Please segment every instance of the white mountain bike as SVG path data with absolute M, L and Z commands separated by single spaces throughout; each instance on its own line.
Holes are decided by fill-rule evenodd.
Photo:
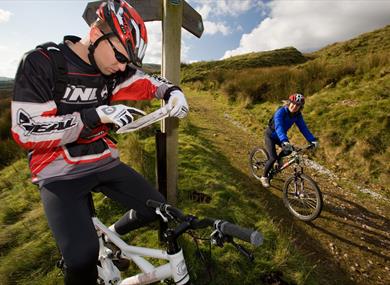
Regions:
M 176 284 L 190 284 L 190 278 L 182 249 L 179 244 L 178 238 L 188 231 L 211 227 L 212 231 L 210 237 L 211 243 L 221 247 L 227 242 L 232 244 L 243 254 L 250 259 L 253 259 L 253 255 L 243 247 L 235 242 L 232 238 L 237 238 L 257 246 L 262 245 L 263 237 L 259 232 L 251 229 L 247 229 L 223 220 L 210 218 L 199 219 L 192 215 L 184 215 L 180 210 L 169 205 L 148 199 L 147 206 L 155 209 L 155 211 L 167 225 L 162 233 L 166 244 L 166 249 L 160 249 L 141 247 L 130 245 L 123 241 L 113 229 L 115 224 L 109 227 L 105 226 L 96 216 L 92 202 L 92 219 L 99 239 L 98 276 L 97 284 L 112 285 L 124 285 L 147 284 L 170 279 Z M 154 112 L 142 117 L 119 129 L 116 133 L 127 133 L 142 128 L 169 116 L 169 110 L 167 105 Z M 134 276 L 124 276 L 120 273 L 129 266 L 130 260 L 142 271 Z M 134 217 L 134 211 L 130 210 L 119 220 L 122 225 Z M 156 266 L 144 258 L 149 257 L 167 261 L 162 265 Z M 58 265 L 61 269 L 64 265 L 62 259 Z
M 121 238 L 102 223 L 96 216 L 92 217 L 99 239 L 100 245 L 98 263 L 98 284 L 111 285 L 117 284 L 122 285 L 148 284 L 169 279 L 173 280 L 174 284 L 191 284 L 190 279 L 182 249 L 178 242 L 178 238 L 189 230 L 195 230 L 208 227 L 213 229 L 210 236 L 211 243 L 221 247 L 227 242 L 232 244 L 242 253 L 250 259 L 253 259 L 253 255 L 240 245 L 234 242 L 233 237 L 250 243 L 255 246 L 261 245 L 263 240 L 262 235 L 257 231 L 240 227 L 240 226 L 221 220 L 209 218 L 200 219 L 191 215 L 185 215 L 178 209 L 166 204 L 151 200 L 147 200 L 147 206 L 154 208 L 156 212 L 165 223 L 175 224 L 175 227 L 167 227 L 163 234 L 166 244 L 166 249 L 158 249 L 134 246 L 126 243 Z M 132 261 L 139 268 L 141 272 L 133 276 L 127 277 L 121 275 L 121 271 L 127 268 L 129 264 L 126 260 Z M 147 261 L 144 257 L 166 260 L 166 264 L 156 266 Z

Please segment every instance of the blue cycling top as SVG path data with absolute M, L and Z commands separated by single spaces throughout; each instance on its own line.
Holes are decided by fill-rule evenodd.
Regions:
M 316 141 L 316 139 L 307 127 L 302 115 L 300 111 L 295 114 L 293 114 L 288 110 L 288 106 L 283 106 L 276 111 L 273 117 L 274 128 L 271 137 L 274 140 L 279 143 L 288 142 L 289 140 L 287 136 L 287 132 L 291 127 L 295 123 L 298 127 L 301 133 L 303 134 L 307 141 L 311 142 Z

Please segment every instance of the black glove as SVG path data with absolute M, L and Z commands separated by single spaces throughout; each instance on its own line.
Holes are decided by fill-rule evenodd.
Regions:
M 288 142 L 284 142 L 283 144 L 282 142 L 282 149 L 285 155 L 288 155 L 292 153 L 293 149 L 292 145 Z

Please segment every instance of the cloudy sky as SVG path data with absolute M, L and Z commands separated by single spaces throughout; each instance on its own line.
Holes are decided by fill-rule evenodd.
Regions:
M 205 29 L 203 36 L 199 39 L 183 30 L 182 37 L 182 50 L 181 61 L 186 62 L 192 62 L 202 60 L 215 60 L 248 52 L 268 50 L 289 46 L 293 46 L 303 52 L 315 50 L 333 42 L 346 40 L 361 34 L 390 24 L 390 0 L 351 0 L 347 1 L 339 0 L 286 0 L 282 1 L 238 0 L 188 0 L 186 1 L 202 15 Z M 23 53 L 41 43 L 48 41 L 60 42 L 63 35 L 72 34 L 82 37 L 87 33 L 88 28 L 81 16 L 88 0 L 14 0 L 10 1 L 0 0 L 0 76 L 14 77 L 18 63 Z M 149 45 L 144 61 L 150 63 L 161 63 L 161 22 L 151 22 L 147 24 L 149 39 Z

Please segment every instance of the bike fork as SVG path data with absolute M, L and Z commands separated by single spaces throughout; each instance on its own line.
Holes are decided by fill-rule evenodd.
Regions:
M 304 194 L 304 184 L 303 186 L 304 181 L 303 180 L 300 176 L 302 174 L 303 170 L 302 168 L 298 171 L 296 167 L 294 167 L 294 188 L 295 196 L 298 198 L 302 198 L 302 197 Z M 298 184 L 299 182 L 299 186 Z

